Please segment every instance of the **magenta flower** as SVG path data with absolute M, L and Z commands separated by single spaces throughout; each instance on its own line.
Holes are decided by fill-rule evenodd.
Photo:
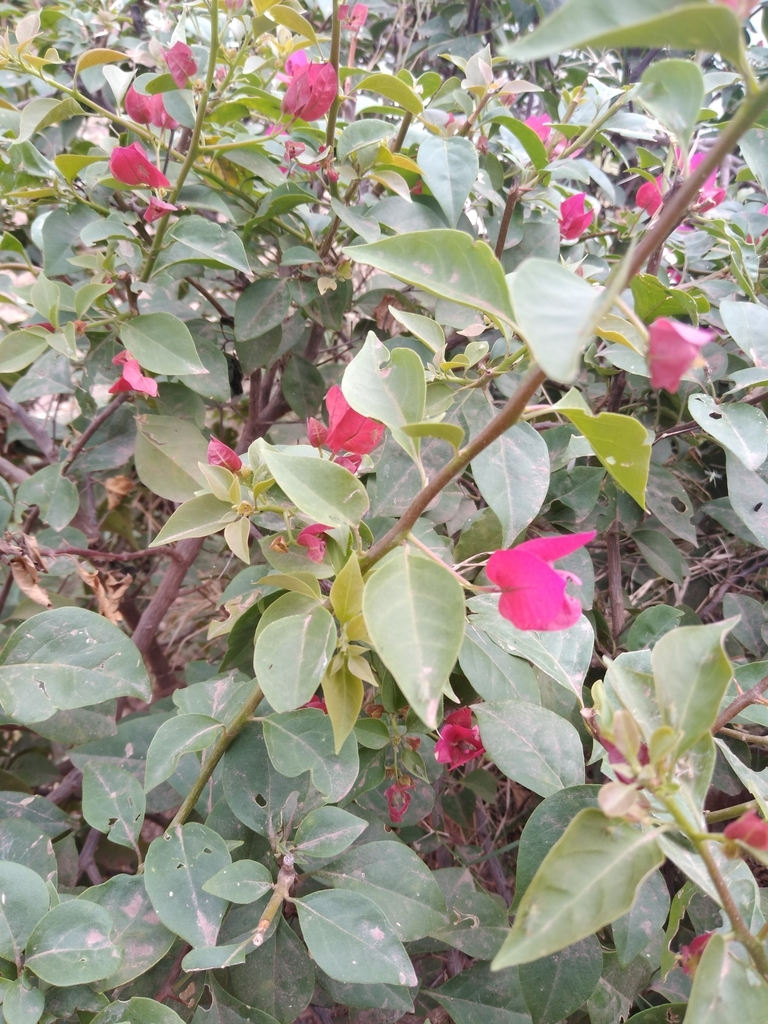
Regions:
M 452 770 L 481 756 L 485 751 L 480 735 L 478 727 L 472 725 L 471 708 L 463 707 L 449 713 L 440 732 L 440 738 L 435 746 L 435 756 L 438 763 L 445 764 Z
M 660 318 L 650 325 L 648 358 L 652 388 L 665 388 L 670 392 L 676 392 L 679 387 L 681 378 L 699 356 L 700 349 L 714 337 L 714 333 L 710 330 L 696 328 L 667 318 Z
M 545 114 L 543 115 L 535 115 L 528 118 L 524 121 L 525 125 L 532 129 L 543 143 L 546 143 L 551 133 L 551 120 L 549 116 Z
M 682 946 L 680 950 L 681 966 L 684 973 L 693 977 L 700 960 L 708 943 L 714 932 L 710 931 L 695 937 L 690 944 Z
M 328 412 L 329 422 L 325 443 L 332 452 L 345 451 L 360 455 L 368 454 L 376 448 L 381 441 L 385 430 L 384 425 L 372 419 L 363 416 L 351 408 L 338 385 L 334 385 L 327 394 L 325 401 Z
M 356 33 L 364 26 L 368 13 L 368 6 L 360 3 L 355 3 L 350 10 L 350 4 L 343 4 L 338 7 L 338 17 L 340 22 L 349 30 Z
M 160 219 L 167 213 L 178 211 L 178 207 L 170 203 L 161 200 L 153 196 L 150 198 L 148 206 L 143 215 L 143 219 L 148 223 L 152 223 Z
M 242 461 L 238 455 L 232 449 L 217 438 L 212 437 L 209 442 L 207 450 L 207 461 L 211 465 L 224 467 L 237 474 L 242 468 Z
M 136 391 L 156 398 L 158 394 L 158 386 L 155 380 L 142 374 L 139 362 L 124 350 L 112 359 L 114 365 L 122 365 L 122 375 L 109 389 L 109 394 L 116 394 L 122 392 Z
M 362 455 L 352 455 L 354 454 L 345 455 L 337 453 L 333 458 L 333 462 L 345 468 L 354 474 L 358 471 L 362 462 Z
M 595 530 L 571 535 L 557 535 L 528 540 L 509 550 L 496 551 L 487 562 L 486 572 L 491 582 L 499 586 L 502 592 L 498 612 L 520 630 L 556 631 L 569 628 L 577 622 L 581 614 L 580 602 L 566 593 L 566 585 L 569 579 L 582 582 L 570 572 L 553 569 L 553 562 L 570 554 L 594 539 Z
M 731 840 L 739 840 L 757 849 L 768 850 L 768 822 L 759 817 L 754 810 L 749 810 L 736 820 L 731 822 L 724 830 L 724 835 Z
M 178 40 L 170 50 L 163 51 L 163 55 L 173 80 L 179 89 L 186 88 L 189 79 L 197 72 L 197 64 L 190 46 Z
M 144 186 L 154 188 L 170 188 L 170 182 L 158 167 L 152 164 L 147 154 L 137 141 L 126 147 L 115 147 L 110 155 L 109 166 L 110 172 L 115 179 L 130 186 Z
M 387 789 L 384 794 L 388 807 L 390 818 L 393 823 L 401 823 L 404 816 L 411 802 L 412 796 L 410 791 L 415 785 L 411 778 L 403 776 Z
M 662 175 L 651 181 L 644 181 L 642 185 L 638 188 L 635 199 L 637 206 L 649 213 L 652 217 L 663 204 L 663 198 L 661 187 Z
M 594 218 L 594 211 L 585 208 L 586 193 L 581 192 L 566 199 L 561 203 L 559 220 L 560 224 L 560 233 L 562 238 L 570 241 L 579 238 L 591 224 Z
M 322 562 L 325 554 L 326 546 L 326 539 L 324 535 L 334 527 L 321 524 L 313 524 L 302 529 L 296 538 L 296 542 L 301 546 L 307 548 L 307 557 L 312 561 L 318 563 Z
M 331 63 L 308 63 L 296 69 L 283 99 L 281 108 L 283 112 L 306 121 L 313 121 L 325 115 L 330 109 L 338 94 L 338 77 L 335 69 Z
M 151 123 L 152 117 L 152 97 L 143 95 L 137 92 L 133 85 L 130 85 L 125 96 L 124 103 L 125 110 L 129 117 L 136 123 L 145 125 Z
M 320 710 L 327 715 L 328 711 L 326 702 L 324 698 L 317 694 L 315 694 L 307 703 L 301 706 L 303 708 L 311 708 Z

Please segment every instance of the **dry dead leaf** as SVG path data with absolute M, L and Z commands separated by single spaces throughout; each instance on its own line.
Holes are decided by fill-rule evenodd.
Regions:
M 22 556 L 11 560 L 10 566 L 14 581 L 22 592 L 33 601 L 47 608 L 52 607 L 52 603 L 44 589 L 39 584 L 39 572 L 31 560 Z
M 104 480 L 104 486 L 107 493 L 108 510 L 112 510 L 118 507 L 122 501 L 134 488 L 134 483 L 128 476 L 122 475 L 117 475 Z
M 98 571 L 90 571 L 78 562 L 78 571 L 83 581 L 96 595 L 99 613 L 115 624 L 121 621 L 123 617 L 119 609 L 120 599 L 133 581 L 130 575 L 108 570 Z
M 403 309 L 402 305 L 396 296 L 389 294 L 385 294 L 377 306 L 373 309 L 373 315 L 379 329 L 385 331 L 390 335 L 396 332 L 400 326 L 390 312 L 390 306 L 396 309 Z

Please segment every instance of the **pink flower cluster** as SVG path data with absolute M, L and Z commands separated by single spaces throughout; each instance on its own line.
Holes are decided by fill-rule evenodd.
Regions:
M 131 84 L 126 94 L 124 104 L 126 112 L 135 123 L 146 125 L 150 124 L 162 129 L 167 128 L 173 130 L 177 128 L 178 124 L 167 112 L 164 104 L 163 95 L 159 93 L 152 96 L 140 94 Z
M 652 216 L 659 210 L 663 203 L 662 185 L 663 181 L 663 175 L 659 175 L 652 181 L 646 181 L 638 188 L 635 199 L 637 205 Z M 716 185 L 717 172 L 715 169 L 705 181 L 699 192 L 699 199 L 696 205 L 697 212 L 703 212 L 712 209 L 722 203 L 726 197 L 726 190 Z M 698 153 L 691 157 L 689 163 L 689 169 L 692 174 L 705 158 L 705 153 Z M 678 163 L 681 158 L 678 150 Z
M 329 427 L 311 416 L 307 421 L 307 433 L 311 445 L 316 448 L 327 447 L 333 454 L 333 460 L 353 472 L 357 471 L 364 455 L 374 450 L 382 440 L 385 428 L 383 424 L 360 414 L 351 408 L 338 385 L 334 385 L 328 392 L 325 399 L 329 422 Z M 341 451 L 349 454 L 342 455 Z
M 675 393 L 679 387 L 682 376 L 699 357 L 701 348 L 713 339 L 714 333 L 710 330 L 697 328 L 666 318 L 659 318 L 650 325 L 648 358 L 651 375 L 651 385 L 655 388 L 662 388 Z
M 317 120 L 329 111 L 338 93 L 338 76 L 332 64 L 309 62 L 305 52 L 301 50 L 291 56 L 286 63 L 285 70 L 289 79 L 289 85 L 282 102 L 282 111 L 294 117 L 307 121 Z

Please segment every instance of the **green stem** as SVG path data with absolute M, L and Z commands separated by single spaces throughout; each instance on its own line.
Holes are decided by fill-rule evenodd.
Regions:
M 341 28 L 338 13 L 339 0 L 333 0 L 332 15 L 330 61 L 337 73 L 337 80 L 340 66 L 340 54 Z M 331 150 L 335 142 L 335 132 L 338 112 L 341 102 L 341 95 L 337 89 L 337 94 L 328 114 L 326 134 L 326 144 Z
M 210 13 L 211 37 L 209 58 L 205 84 L 199 100 L 197 114 L 188 150 L 169 199 L 170 203 L 175 203 L 189 173 L 193 167 L 198 155 L 201 135 L 207 112 L 208 103 L 213 87 L 219 43 L 218 24 L 218 0 L 211 0 Z M 152 273 L 160 253 L 170 218 L 170 212 L 159 221 L 152 246 L 139 278 L 140 281 L 147 281 Z
M 752 800 L 715 811 L 705 811 L 705 817 L 708 824 L 717 823 L 730 820 L 739 817 L 744 813 L 756 807 L 756 801 Z
M 678 827 L 694 846 L 698 854 L 703 860 L 737 940 L 747 949 L 757 970 L 768 980 L 768 956 L 762 942 L 750 932 L 736 904 L 725 880 L 715 861 L 708 844 L 711 837 L 702 834 L 692 828 L 685 816 L 672 799 L 656 793 L 657 796 L 674 819 Z
M 194 808 L 213 772 L 230 745 L 248 722 L 263 698 L 262 690 L 257 684 L 253 692 L 231 723 L 225 727 L 209 753 L 193 786 L 168 827 L 168 832 L 185 823 Z

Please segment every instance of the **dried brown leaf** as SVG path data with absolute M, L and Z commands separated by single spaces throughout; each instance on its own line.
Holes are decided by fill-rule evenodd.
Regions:
M 107 495 L 108 509 L 111 511 L 118 507 L 122 501 L 134 488 L 134 483 L 128 476 L 122 475 L 116 475 L 105 480 L 104 485 Z
M 39 572 L 31 560 L 23 556 L 11 560 L 10 566 L 14 581 L 21 591 L 31 600 L 48 608 L 52 607 L 52 603 L 44 589 L 39 584 Z
M 120 600 L 132 582 L 132 576 L 114 571 L 90 571 L 78 562 L 78 572 L 85 584 L 94 591 L 97 599 L 99 613 L 113 623 L 119 623 L 123 617 L 119 609 Z

